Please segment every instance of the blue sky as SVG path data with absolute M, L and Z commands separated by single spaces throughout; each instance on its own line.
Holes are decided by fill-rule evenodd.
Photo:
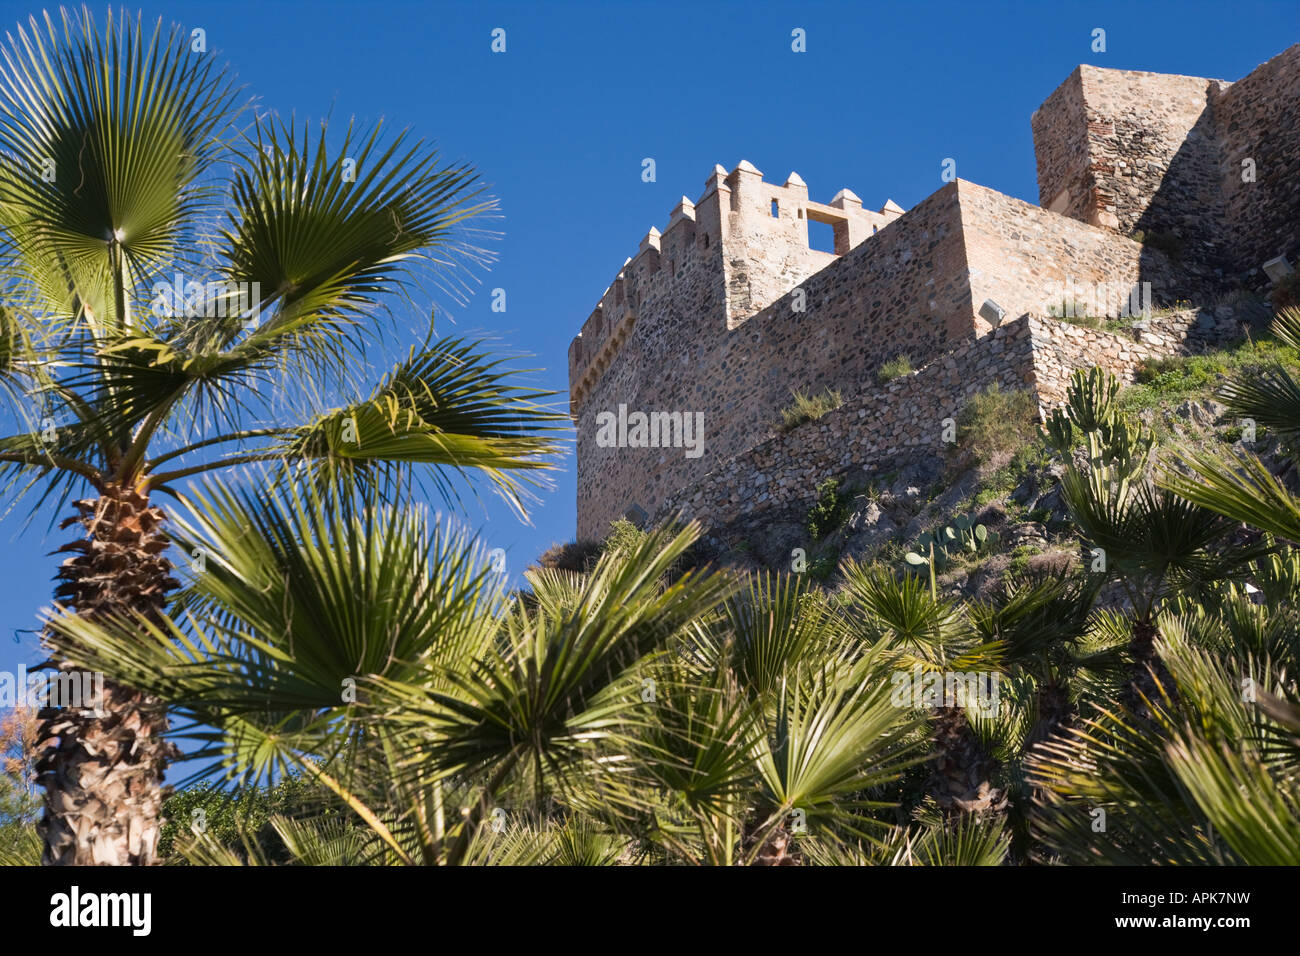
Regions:
M 662 228 L 681 195 L 695 200 L 715 162 L 731 169 L 745 157 L 777 183 L 796 170 L 823 203 L 846 186 L 876 209 L 889 197 L 908 209 L 940 186 L 941 162 L 955 157 L 959 176 L 1036 203 L 1037 197 L 1029 115 L 1078 64 L 1237 79 L 1300 37 L 1300 6 L 1295 0 L 1151 3 L 718 3 L 712 2 L 600 3 L 290 2 L 144 3 L 145 14 L 206 30 L 209 45 L 265 108 L 310 119 L 385 121 L 437 141 L 446 156 L 473 162 L 502 204 L 500 258 L 467 308 L 440 303 L 458 332 L 483 332 L 519 354 L 567 408 L 567 347 L 600 295 L 651 225 Z M 66 540 L 44 511 L 25 529 L 22 512 L 0 525 L 0 671 L 39 659 L 34 635 L 17 635 L 49 600 L 57 558 L 45 555 Z M 574 468 L 571 454 L 526 526 L 496 505 L 472 510 L 465 519 L 519 571 L 552 542 L 571 540 L 575 528 Z M 5 0 L 0 18 L 5 30 L 42 7 Z M 489 289 L 506 289 L 507 312 L 491 312 Z M 506 29 L 506 53 L 490 52 L 491 31 Z M 807 53 L 791 52 L 791 30 L 806 30 Z M 657 182 L 641 181 L 643 158 L 656 160 Z M 1106 53 L 1091 52 L 1093 29 L 1106 30 Z

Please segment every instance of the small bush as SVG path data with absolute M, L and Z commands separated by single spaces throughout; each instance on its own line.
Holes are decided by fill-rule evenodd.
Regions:
M 781 421 L 776 426 L 777 430 L 782 433 L 789 432 L 803 423 L 821 418 L 827 413 L 843 405 L 843 399 L 840 391 L 828 388 L 819 394 L 810 396 L 798 390 L 792 392 L 793 403 L 781 410 Z
M 808 569 L 809 576 L 816 581 L 823 583 L 836 571 L 839 561 L 839 555 L 838 550 L 831 550 L 816 557 L 811 563 Z
M 1077 320 L 1081 322 L 1088 318 L 1087 304 L 1073 299 L 1063 299 L 1059 305 L 1055 304 L 1048 307 L 1048 316 L 1073 321 Z
M 1051 551 L 1027 557 L 1025 570 L 1029 575 L 1042 578 L 1057 577 L 1065 577 L 1073 570 L 1076 564 L 1076 556 L 1068 552 L 1062 551 Z
M 301 776 L 289 776 L 274 785 L 248 789 L 235 794 L 210 784 L 202 784 L 176 792 L 165 801 L 162 810 L 163 820 L 159 831 L 158 856 L 169 865 L 188 865 L 175 846 L 178 838 L 188 835 L 196 819 L 203 819 L 207 835 L 217 843 L 230 848 L 240 848 L 242 832 L 248 834 L 274 862 L 288 863 L 291 857 L 282 840 L 268 825 L 269 818 L 276 815 L 291 817 L 325 817 L 347 820 L 346 810 L 341 801 L 323 787 Z
M 960 442 L 962 451 L 980 465 L 1008 461 L 1038 434 L 1038 412 L 1036 402 L 1031 392 L 1022 390 L 1004 390 L 995 382 L 971 398 L 962 410 L 958 420 Z
M 814 540 L 819 540 L 840 528 L 849 516 L 848 496 L 840 491 L 841 482 L 837 479 L 831 478 L 817 485 L 817 498 L 808 515 L 807 528 Z
M 877 371 L 877 381 L 883 385 L 909 374 L 914 371 L 909 357 L 905 354 L 901 354 L 883 363 Z
M 648 535 L 626 518 L 620 518 L 610 523 L 610 530 L 601 547 L 605 553 L 626 552 L 640 545 Z

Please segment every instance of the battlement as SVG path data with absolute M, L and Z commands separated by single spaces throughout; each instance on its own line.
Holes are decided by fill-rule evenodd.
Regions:
M 890 199 L 877 211 L 863 208 L 862 200 L 849 189 L 840 189 L 829 203 L 812 202 L 806 182 L 793 171 L 781 185 L 764 181 L 762 172 L 744 159 L 730 173 L 718 164 L 705 182 L 705 191 L 694 203 L 685 195 L 671 211 L 664 232 L 652 227 L 603 294 L 569 347 L 571 406 L 575 412 L 630 333 L 644 304 L 673 297 L 688 299 L 712 278 L 721 278 L 726 328 L 735 328 L 808 277 L 829 265 L 903 214 L 904 210 Z M 831 226 L 834 252 L 825 252 L 809 246 L 809 222 Z

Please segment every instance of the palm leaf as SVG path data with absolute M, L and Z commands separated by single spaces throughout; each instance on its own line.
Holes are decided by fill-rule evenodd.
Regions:
M 64 10 L 59 26 L 46 14 L 43 26 L 33 18 L 11 36 L 0 79 L 0 148 L 11 158 L 0 175 L 0 223 L 28 278 L 42 291 L 48 312 L 67 314 L 79 312 L 104 329 L 126 321 L 107 248 L 114 243 L 131 272 L 140 279 L 187 257 L 187 240 L 213 184 L 210 172 L 229 147 L 222 139 L 237 115 L 232 109 L 233 91 L 211 57 L 192 56 L 187 36 L 176 27 L 164 34 L 160 23 L 148 34 L 141 18 L 116 21 L 111 11 L 102 31 L 85 9 L 78 15 Z

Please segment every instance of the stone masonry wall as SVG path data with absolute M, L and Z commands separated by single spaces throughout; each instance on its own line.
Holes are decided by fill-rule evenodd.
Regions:
M 1250 286 L 1262 284 L 1261 263 L 1284 254 L 1294 266 L 1300 257 L 1300 44 L 1296 44 L 1219 93 L 1213 102 L 1216 131 L 1222 147 L 1222 187 L 1226 220 L 1226 249 L 1239 275 L 1255 271 Z M 1243 181 L 1243 163 L 1247 158 L 1254 161 L 1255 182 Z
M 1137 322 L 1132 328 L 1113 332 L 1082 327 L 1052 318 L 1030 318 L 1029 325 L 1034 356 L 1034 384 L 1042 414 L 1064 402 L 1069 379 L 1074 371 L 1101 367 L 1125 384 L 1131 384 L 1144 361 L 1169 356 L 1194 354 L 1238 340 L 1244 335 L 1243 327 L 1257 330 L 1267 325 L 1270 311 L 1264 306 L 1244 301 L 1237 304 L 1181 311 Z
M 760 534 L 765 514 L 811 503 L 818 483 L 832 477 L 853 479 L 883 467 L 894 468 L 910 460 L 944 454 L 943 419 L 957 417 L 968 398 L 995 382 L 1008 389 L 1035 389 L 1042 414 L 1063 402 L 1072 371 L 1099 366 L 1130 383 L 1144 360 L 1155 357 L 1194 353 L 1241 338 L 1243 323 L 1258 327 L 1267 318 L 1267 309 L 1240 305 L 1178 312 L 1144 321 L 1138 327 L 1120 332 L 1089 329 L 1057 319 L 1026 315 L 1005 323 L 990 334 L 968 340 L 920 370 L 878 388 L 868 390 L 823 417 L 765 441 L 742 454 L 720 463 L 699 481 L 672 494 L 653 516 L 657 521 L 676 515 L 701 520 L 707 529 L 747 530 Z
M 1088 225 L 972 183 L 960 181 L 960 203 L 972 295 L 977 307 L 989 298 L 1007 311 L 1007 319 L 1028 313 L 1043 314 L 1062 305 L 1064 292 L 1088 308 L 1088 314 L 1118 316 L 1135 284 L 1151 282 L 1152 304 L 1169 303 L 1190 293 L 1165 255 L 1109 230 Z
M 889 203 L 879 212 L 863 209 L 861 200 L 849 190 L 841 190 L 827 206 L 810 201 L 807 184 L 793 172 L 781 186 L 762 181 L 762 173 L 749 163 L 743 161 L 719 184 L 731 201 L 722 214 L 726 217 L 725 258 L 728 306 L 727 327 L 735 327 L 768 306 L 806 279 L 847 253 L 903 213 Z M 831 224 L 835 235 L 835 253 L 828 253 L 809 246 L 809 220 Z M 715 167 L 715 177 L 721 173 L 721 167 Z
M 902 353 L 917 366 L 990 326 L 975 314 L 986 297 L 995 300 L 1011 317 L 1045 312 L 1055 290 L 1071 282 L 1088 289 L 1104 283 L 1124 289 L 1145 280 L 1159 290 L 1174 281 L 1166 257 L 1113 232 L 1057 215 L 960 179 L 942 189 L 742 323 L 721 329 L 719 297 L 727 297 L 725 274 L 695 246 L 672 286 L 645 282 L 641 272 L 654 260 L 644 252 L 623 269 L 622 295 L 638 304 L 631 332 L 575 407 L 581 453 L 578 457 L 579 536 L 602 537 L 611 521 L 637 506 L 650 514 L 679 489 L 699 482 L 719 464 L 766 440 L 795 389 L 814 394 L 831 387 L 847 398 L 874 393 L 874 375 L 882 362 Z M 630 411 L 704 413 L 704 454 L 690 459 L 678 448 L 597 447 L 597 415 L 617 411 L 620 404 Z M 605 311 L 619 315 L 615 301 Z
M 1297 43 L 1235 83 L 1202 78 L 1104 69 L 1085 65 L 1078 67 L 1032 116 L 1041 204 L 1048 209 L 1129 235 L 1136 231 L 1176 236 L 1179 244 L 1178 264 L 1192 284 L 1262 287 L 1261 262 L 1279 255 L 1300 256 L 1300 51 Z M 1243 159 L 1254 160 L 1253 180 L 1243 177 Z
M 1039 168 L 1040 201 L 1046 209 L 1059 202 L 1062 189 L 1071 190 L 1066 214 L 1128 234 L 1139 228 L 1182 233 L 1189 224 L 1202 222 L 1219 203 L 1220 152 L 1207 111 L 1213 81 L 1204 78 L 1106 69 L 1082 64 L 1032 117 Z
M 1094 225 L 1103 225 L 1100 214 L 1105 211 L 1105 205 L 1098 194 L 1089 153 L 1087 109 L 1083 91 L 1081 66 L 1076 68 L 1031 116 L 1038 180 L 1040 205 L 1045 209 Z
M 728 295 L 724 268 L 733 250 L 730 224 L 721 258 L 708 256 L 697 241 L 681 264 L 675 285 L 644 281 L 652 257 L 644 252 L 623 269 L 624 296 L 637 304 L 629 332 L 574 405 L 580 451 L 578 463 L 579 538 L 602 537 L 611 522 L 636 505 L 650 513 L 672 492 L 701 479 L 713 465 L 765 439 L 796 388 L 814 392 L 830 386 L 854 395 L 882 362 L 903 351 L 920 364 L 974 328 L 954 182 L 839 258 L 827 256 L 828 265 L 740 324 L 726 320 Z M 600 448 L 596 443 L 597 415 L 616 411 L 621 403 L 629 410 L 704 413 L 705 455 L 691 460 L 680 448 Z M 719 188 L 720 210 L 726 215 L 728 193 Z
M 897 462 L 942 452 L 943 419 L 956 415 L 968 397 L 995 381 L 1008 388 L 1022 389 L 1032 384 L 1033 358 L 1028 317 L 1005 323 L 989 335 L 969 339 L 925 367 L 881 387 L 870 388 L 823 417 L 766 440 L 738 456 L 722 462 L 698 483 L 681 489 L 665 500 L 653 518 L 661 520 L 677 513 L 701 520 L 707 528 L 733 525 L 800 502 L 810 502 L 817 484 L 829 477 L 857 477 L 879 461 Z

